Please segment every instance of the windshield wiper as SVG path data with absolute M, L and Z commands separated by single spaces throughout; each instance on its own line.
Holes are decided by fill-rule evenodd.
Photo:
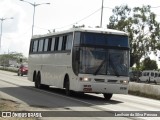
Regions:
M 98 75 L 96 74 L 100 71 L 101 67 L 105 64 L 103 63 L 106 63 L 106 59 L 104 59 L 96 70 L 93 75 Z
M 109 61 L 111 65 L 116 76 L 119 77 L 120 76 L 117 70 L 116 69 L 116 68 L 112 61 L 111 60 L 109 56 Z

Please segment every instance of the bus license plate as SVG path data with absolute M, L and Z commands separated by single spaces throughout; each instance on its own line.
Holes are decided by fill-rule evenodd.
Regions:
M 92 92 L 92 88 L 83 88 L 83 91 L 86 92 Z

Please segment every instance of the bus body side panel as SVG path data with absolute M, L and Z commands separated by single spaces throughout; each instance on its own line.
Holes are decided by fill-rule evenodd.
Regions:
M 42 54 L 30 55 L 29 62 L 30 65 L 28 79 L 32 81 L 33 81 L 33 77 L 32 77 L 35 70 L 38 74 L 38 70 L 40 72 L 41 76 L 41 83 L 44 84 L 52 86 L 55 86 L 59 88 L 63 88 L 63 83 L 65 75 L 71 73 L 71 58 L 70 54 L 72 53 L 54 53 L 50 54 Z

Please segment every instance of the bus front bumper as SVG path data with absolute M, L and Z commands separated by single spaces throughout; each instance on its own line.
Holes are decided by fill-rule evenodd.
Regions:
M 128 94 L 128 84 L 124 85 L 125 84 L 115 84 L 99 83 L 94 83 L 84 82 L 80 82 L 78 86 L 80 87 L 77 87 L 76 91 L 87 93 L 106 93 L 121 94 Z

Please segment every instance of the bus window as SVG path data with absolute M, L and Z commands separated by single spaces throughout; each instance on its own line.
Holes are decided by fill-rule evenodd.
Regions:
M 69 36 L 68 34 L 66 45 L 66 50 L 71 50 L 72 44 L 73 35 L 71 33 Z
M 66 46 L 67 36 L 63 36 L 62 46 L 62 50 L 66 50 Z
M 48 41 L 48 47 L 47 51 L 51 51 L 52 38 L 49 38 Z
M 51 51 L 54 51 L 55 43 L 55 38 L 52 38 Z
M 60 37 L 59 41 L 58 50 L 59 52 L 61 50 L 62 46 L 62 38 L 64 37 Z
M 56 37 L 55 40 L 54 51 L 58 50 L 59 38 L 60 37 Z
M 44 40 L 42 39 L 40 40 L 39 41 L 38 52 L 42 52 L 43 50 L 43 44 Z
M 35 40 L 33 43 L 33 52 L 37 52 L 38 42 L 38 40 Z
M 45 39 L 44 46 L 44 51 L 46 52 L 48 48 L 48 39 L 49 38 Z
M 74 45 L 79 45 L 80 43 L 80 32 L 75 32 L 74 39 Z
M 154 74 L 155 73 L 151 72 L 151 76 L 154 76 Z

